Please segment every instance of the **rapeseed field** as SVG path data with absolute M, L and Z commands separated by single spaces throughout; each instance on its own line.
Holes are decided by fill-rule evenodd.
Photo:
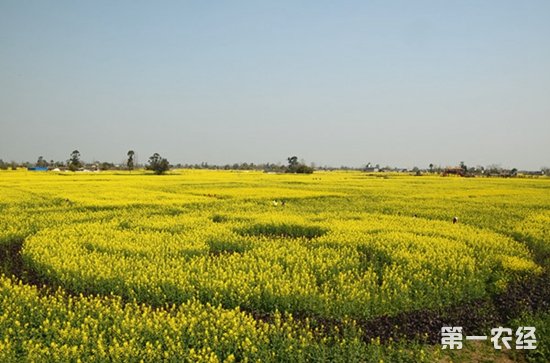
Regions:
M 503 311 L 508 294 L 548 275 L 550 249 L 550 178 L 469 178 L 350 172 L 317 172 L 311 175 L 272 174 L 256 172 L 177 170 L 160 177 L 142 171 L 126 172 L 77 173 L 54 172 L 36 173 L 21 170 L 0 172 L 0 245 L 3 271 L 0 280 L 0 362 L 92 362 L 115 361 L 131 362 L 336 361 L 429 361 L 450 359 L 437 341 L 442 322 L 452 321 L 468 325 L 473 315 L 488 318 L 471 327 L 471 334 L 486 332 L 496 324 L 531 322 L 546 330 L 549 318 L 536 320 L 541 312 L 540 304 L 517 303 Z M 545 336 L 538 336 L 541 349 L 520 359 L 544 359 Z M 395 323 L 396 327 L 384 327 L 383 321 Z M 439 319 L 430 325 L 427 316 Z

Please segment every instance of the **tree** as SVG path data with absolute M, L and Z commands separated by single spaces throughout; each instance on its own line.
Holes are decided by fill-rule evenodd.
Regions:
M 432 173 L 433 172 L 434 164 L 432 163 L 429 164 L 430 173 Z
M 128 158 L 127 161 L 127 166 L 130 171 L 132 171 L 134 168 L 134 157 L 135 153 L 133 150 L 129 150 L 127 154 Z
M 71 154 L 68 163 L 69 170 L 74 171 L 78 170 L 82 165 L 80 159 L 80 154 L 78 150 L 74 150 Z
M 168 161 L 167 160 L 167 159 L 161 157 L 158 153 L 154 153 L 149 159 L 149 164 L 147 167 L 148 170 L 151 170 L 155 172 L 155 174 L 160 175 L 164 173 L 169 170 L 170 166 Z
M 297 167 L 298 165 L 298 158 L 297 156 L 287 157 L 288 163 L 289 170 Z
M 296 167 L 295 172 L 295 173 L 304 174 L 312 174 L 314 170 L 313 168 L 308 166 L 304 164 L 300 164 Z
M 36 166 L 39 167 L 46 167 L 48 166 L 48 162 L 42 157 L 44 156 L 39 156 L 38 161 L 37 159 Z
M 287 173 L 296 173 L 309 174 L 313 173 L 314 169 L 312 167 L 308 167 L 307 165 L 298 162 L 298 158 L 297 156 L 287 157 L 288 162 L 288 166 L 286 170 Z
M 106 162 L 102 162 L 100 163 L 99 164 L 99 169 L 102 170 L 111 170 L 115 169 L 115 165 L 112 163 Z
M 497 164 L 491 164 L 487 166 L 486 169 L 488 175 L 499 175 L 502 173 L 502 169 L 501 165 Z

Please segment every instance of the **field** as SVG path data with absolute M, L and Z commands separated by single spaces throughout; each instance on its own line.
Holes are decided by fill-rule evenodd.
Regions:
M 549 344 L 550 178 L 468 178 L 348 172 L 317 172 L 309 176 L 247 172 L 178 170 L 161 177 L 139 171 L 112 173 L 36 173 L 18 170 L 0 172 L 0 255 L 2 259 L 0 283 L 0 361 L 134 362 L 329 361 L 468 361 L 477 354 L 490 361 L 547 361 L 550 357 Z M 463 326 L 466 334 L 487 335 L 494 326 L 536 326 L 538 350 L 495 352 L 490 341 L 465 345 L 463 352 L 440 349 L 441 326 Z

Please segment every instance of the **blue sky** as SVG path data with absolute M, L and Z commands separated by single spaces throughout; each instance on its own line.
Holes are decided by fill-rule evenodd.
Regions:
M 315 164 L 361 166 L 368 162 L 399 166 L 455 165 L 464 160 L 469 165 L 501 164 L 506 167 L 534 169 L 550 165 L 550 4 L 546 1 L 174 1 L 0 1 L 0 158 L 6 160 L 67 159 L 71 151 L 78 148 L 84 160 L 123 161 L 128 149 L 136 150 L 142 163 L 156 151 L 174 163 L 286 162 L 286 156 L 295 155 Z

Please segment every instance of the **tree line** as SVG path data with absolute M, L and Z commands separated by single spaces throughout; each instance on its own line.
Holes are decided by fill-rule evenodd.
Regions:
M 81 156 L 79 150 L 73 150 L 65 162 L 52 160 L 48 161 L 40 155 L 35 163 L 21 163 L 11 162 L 7 163 L 0 159 L 0 170 L 15 169 L 22 167 L 31 169 L 48 170 L 56 169 L 73 171 L 84 170 L 132 170 L 143 167 L 158 175 L 166 173 L 172 168 L 181 169 L 241 170 L 252 170 L 279 173 L 311 174 L 316 170 L 355 170 L 369 173 L 378 172 L 392 172 L 411 173 L 418 176 L 426 174 L 455 175 L 466 177 L 493 176 L 508 177 L 515 177 L 519 174 L 530 175 L 545 175 L 550 176 L 550 168 L 544 166 L 538 171 L 520 171 L 516 168 L 508 169 L 495 165 L 469 167 L 462 160 L 458 166 L 450 167 L 437 166 L 432 163 L 426 168 L 415 167 L 411 169 L 392 167 L 388 166 L 382 167 L 378 164 L 367 163 L 365 167 L 348 167 L 344 166 L 336 167 L 322 167 L 308 166 L 296 156 L 287 157 L 287 164 L 283 165 L 279 163 L 237 163 L 221 165 L 213 165 L 205 162 L 198 164 L 171 164 L 157 152 L 151 155 L 145 165 L 139 165 L 136 160 L 136 154 L 134 150 L 129 150 L 126 155 L 126 160 L 122 163 L 117 165 L 110 162 L 101 162 L 85 163 L 81 161 Z
M 150 156 L 146 165 L 144 165 L 145 169 L 149 170 L 158 175 L 164 174 L 172 168 L 210 169 L 225 170 L 262 170 L 268 172 L 310 174 L 315 170 L 313 166 L 308 166 L 303 162 L 298 161 L 298 156 L 292 156 L 287 158 L 288 164 L 284 165 L 269 163 L 262 164 L 244 163 L 227 164 L 222 166 L 215 165 L 211 165 L 205 162 L 198 164 L 181 164 L 171 165 L 167 159 L 162 157 L 158 152 Z M 81 155 L 78 150 L 74 150 L 69 154 L 69 159 L 64 162 L 51 160 L 48 162 L 43 156 L 39 156 L 37 160 L 34 164 L 28 162 L 19 164 L 14 162 L 6 163 L 0 159 L 0 169 L 5 170 L 9 168 L 14 170 L 20 167 L 24 167 L 36 170 L 54 170 L 54 169 L 75 171 L 86 170 L 127 170 L 132 171 L 137 167 L 141 167 L 136 162 L 136 154 L 134 150 L 129 150 L 126 155 L 126 159 L 123 165 L 115 165 L 114 163 L 104 162 L 84 163 L 81 159 Z

